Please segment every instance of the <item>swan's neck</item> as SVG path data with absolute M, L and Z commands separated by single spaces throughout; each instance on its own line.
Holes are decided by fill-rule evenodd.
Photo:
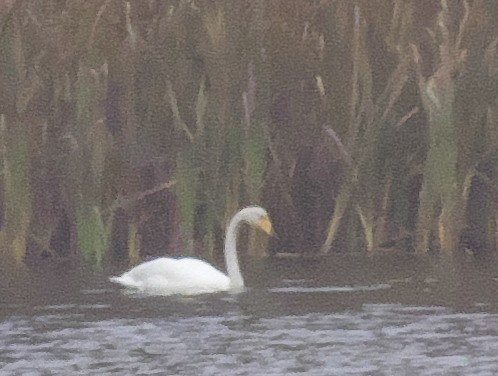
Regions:
M 225 256 L 225 260 L 227 271 L 228 276 L 230 280 L 230 288 L 241 288 L 245 285 L 240 271 L 236 249 L 237 237 L 238 231 L 242 220 L 239 215 L 235 215 L 230 222 L 226 234 L 224 252 Z

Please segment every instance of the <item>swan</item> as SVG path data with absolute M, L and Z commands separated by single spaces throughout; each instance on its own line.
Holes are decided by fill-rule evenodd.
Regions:
M 244 289 L 244 282 L 240 270 L 236 250 L 236 243 L 238 231 L 242 223 L 247 223 L 261 229 L 269 235 L 273 234 L 271 221 L 265 209 L 257 206 L 251 206 L 242 209 L 234 215 L 227 227 L 224 248 L 224 252 L 227 275 L 223 273 L 208 263 L 197 258 L 185 257 L 180 259 L 164 257 L 145 262 L 131 269 L 120 276 L 110 277 L 110 281 L 126 287 L 149 293 L 164 295 L 178 294 L 183 295 L 193 295 L 226 291 L 240 291 Z

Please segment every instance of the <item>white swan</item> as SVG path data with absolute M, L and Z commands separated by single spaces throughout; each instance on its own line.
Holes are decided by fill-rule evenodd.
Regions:
M 240 270 L 236 250 L 236 243 L 238 230 L 241 223 L 245 222 L 261 229 L 268 234 L 272 234 L 272 227 L 267 211 L 260 207 L 253 206 L 242 209 L 231 219 L 226 232 L 224 254 L 227 271 L 226 275 L 204 261 L 189 257 L 177 259 L 173 258 L 160 258 L 143 263 L 117 277 L 111 277 L 110 281 L 126 287 L 149 293 L 164 295 L 180 294 L 185 295 L 192 295 L 232 290 L 238 291 L 244 289 L 244 282 Z

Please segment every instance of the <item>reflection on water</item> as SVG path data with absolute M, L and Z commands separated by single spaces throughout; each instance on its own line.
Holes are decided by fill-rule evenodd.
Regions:
M 0 296 L 0 375 L 109 375 L 113 374 L 130 375 L 172 374 L 185 375 L 286 375 L 290 374 L 331 375 L 498 375 L 498 314 L 496 293 L 498 269 L 468 262 L 451 265 L 432 260 L 400 259 L 387 257 L 374 259 L 338 258 L 326 263 L 299 265 L 297 261 L 254 264 L 245 268 L 249 289 L 243 294 L 217 294 L 187 298 L 127 295 L 107 282 L 107 273 L 89 275 L 70 273 L 54 277 L 42 272 L 17 281 L 11 280 Z
M 302 293 L 325 292 L 349 292 L 368 291 L 372 291 L 382 289 L 386 289 L 392 286 L 388 284 L 374 284 L 376 285 L 356 286 L 332 286 L 310 287 L 297 286 L 291 287 L 285 287 L 273 288 L 269 291 L 283 293 L 281 292 L 296 293 Z

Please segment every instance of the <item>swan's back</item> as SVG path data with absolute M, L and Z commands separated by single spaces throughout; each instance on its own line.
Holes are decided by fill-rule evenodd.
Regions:
M 169 258 L 160 258 L 140 264 L 119 277 L 111 277 L 111 281 L 127 287 L 165 295 L 176 294 L 191 295 L 221 291 L 227 291 L 230 287 L 230 279 L 221 272 L 207 263 L 201 260 L 193 258 L 183 258 L 179 259 Z

